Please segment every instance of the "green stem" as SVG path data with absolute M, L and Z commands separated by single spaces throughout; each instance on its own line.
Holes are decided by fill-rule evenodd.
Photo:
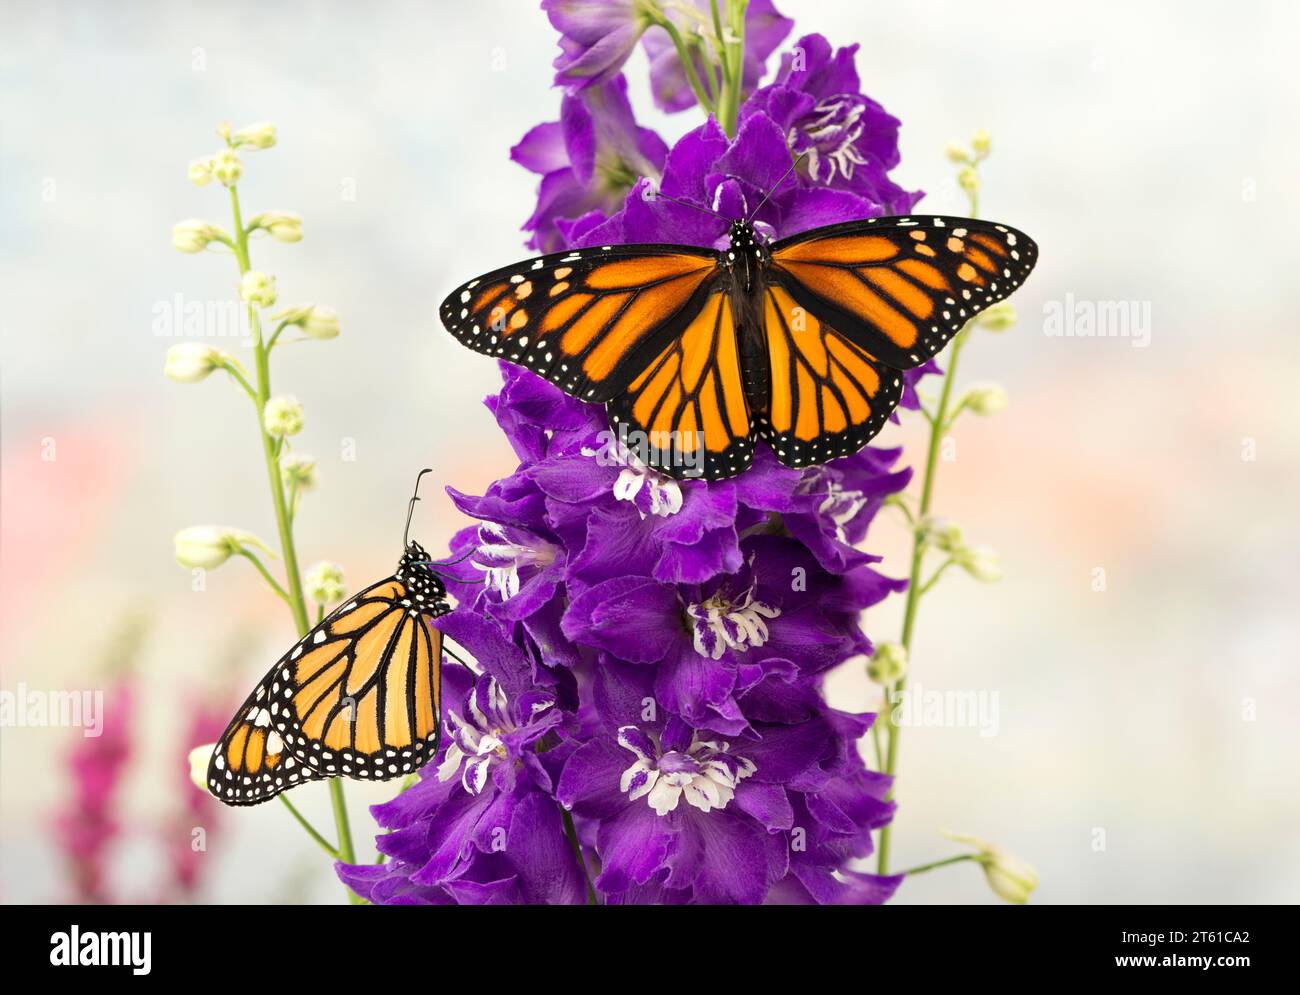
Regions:
M 723 82 L 718 101 L 716 117 L 727 135 L 733 138 L 736 134 L 743 78 L 745 22 L 748 0 L 726 0 L 724 32 L 722 37 L 723 51 L 722 70 Z
M 337 849 L 339 861 L 348 864 L 356 864 L 356 859 L 351 834 L 342 781 L 340 778 L 333 778 L 328 782 L 333 812 L 339 843 Z M 345 889 L 349 903 L 355 905 L 366 904 L 364 900 L 349 889 Z
M 332 860 L 340 860 L 340 855 L 309 822 L 290 801 L 287 796 L 282 794 L 279 798 L 285 806 L 304 829 L 310 835 Z
M 255 355 L 257 419 L 288 584 L 288 603 L 300 636 L 306 635 L 310 627 L 297 556 L 285 496 L 278 456 L 279 449 L 277 440 L 267 433 L 263 424 L 262 415 L 271 392 L 269 350 L 263 338 L 258 308 L 249 303 L 248 316 L 252 332 Z M 334 850 L 340 860 L 354 864 L 355 858 L 341 780 L 334 778 L 329 783 L 338 843 Z M 244 227 L 236 185 L 229 188 L 234 222 L 235 242 L 234 249 L 241 277 L 251 269 L 248 246 L 248 232 Z M 356 905 L 364 901 L 346 888 L 349 902 Z
M 288 321 L 281 321 L 271 336 L 267 343 L 266 348 L 268 355 L 274 347 L 279 337 L 288 324 Z
M 965 341 L 965 330 L 954 337 L 938 408 L 932 421 L 921 497 L 913 533 L 913 546 L 902 632 L 900 641 L 911 661 L 911 648 L 918 604 L 924 591 L 921 581 L 922 565 L 928 542 L 925 532 L 933 496 L 938 457 L 943 437 L 959 356 Z M 892 708 L 904 692 L 906 678 L 901 678 L 886 697 L 887 741 L 884 773 L 892 777 L 896 770 L 901 729 L 892 720 Z M 878 874 L 888 874 L 892 826 L 892 822 L 881 829 L 877 864 Z
M 955 561 L 950 556 L 931 576 L 929 580 L 924 583 L 921 588 L 920 595 L 922 596 L 930 591 L 944 573 Z
M 587 892 L 587 905 L 598 905 L 595 889 L 590 876 L 590 872 L 582 852 L 581 845 L 578 839 L 570 810 L 561 807 L 562 817 L 566 835 L 570 842 L 578 862 L 583 871 Z
M 270 573 L 260 559 L 248 549 L 240 549 L 239 554 L 252 562 L 267 583 L 276 594 L 288 603 L 289 595 Z
M 254 404 L 256 404 L 256 393 L 254 389 L 240 370 L 231 362 L 222 363 L 222 368 L 239 384 Z
M 678 29 L 667 16 L 658 16 L 655 21 L 657 25 L 663 27 L 669 35 L 673 43 L 689 84 L 700 106 L 708 113 L 713 114 L 717 109 L 702 84 L 696 69 L 693 49 L 688 45 Z
M 964 854 L 936 861 L 908 869 L 902 873 L 909 876 L 926 872 L 931 870 L 961 862 L 972 861 L 976 861 L 979 859 L 977 854 Z

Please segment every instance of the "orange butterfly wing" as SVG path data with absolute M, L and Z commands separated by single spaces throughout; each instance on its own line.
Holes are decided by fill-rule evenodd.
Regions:
M 902 373 L 879 362 L 852 340 L 800 307 L 784 287 L 776 283 L 766 289 L 763 311 L 770 375 L 767 408 L 758 419 L 759 433 L 782 463 L 794 467 L 821 463 L 856 452 L 877 434 L 902 395 Z
M 798 304 L 885 365 L 908 370 L 933 357 L 974 315 L 1009 295 L 1033 269 L 1038 249 L 1029 236 L 1006 226 L 967 218 L 917 217 L 871 219 L 818 229 L 774 243 L 769 278 L 781 284 Z
M 679 336 L 670 341 L 621 394 L 606 405 L 611 422 L 638 452 L 647 456 L 649 464 L 677 476 L 702 476 L 708 480 L 732 476 L 749 467 L 753 457 L 752 422 L 744 390 L 739 347 L 731 302 L 727 290 L 718 288 L 709 295 Z
M 521 365 L 584 401 L 606 402 L 624 390 L 696 312 L 717 269 L 717 253 L 683 246 L 621 245 L 550 254 L 506 267 L 464 284 L 446 298 L 439 311 L 444 324 L 458 341 L 476 351 Z
M 439 736 L 442 645 L 440 632 L 425 623 L 449 609 L 443 600 L 414 601 L 402 580 L 393 577 L 367 588 L 325 618 L 278 661 L 245 702 L 217 744 L 206 773 L 211 794 L 230 805 L 258 804 L 311 778 L 344 776 L 383 781 L 415 770 L 436 753 Z

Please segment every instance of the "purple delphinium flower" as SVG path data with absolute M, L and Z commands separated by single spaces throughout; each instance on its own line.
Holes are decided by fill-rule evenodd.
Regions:
M 683 111 L 695 105 L 696 97 L 691 89 L 677 49 L 667 31 L 661 28 L 653 28 L 645 32 L 642 42 L 650 62 L 651 89 L 656 105 L 666 112 Z M 751 0 L 746 10 L 744 59 L 742 71 L 742 95 L 749 95 L 764 74 L 767 60 L 793 28 L 793 21 L 780 14 L 770 0 Z M 710 0 L 686 0 L 665 9 L 665 13 L 685 39 L 695 37 L 700 26 L 712 33 Z M 705 78 L 708 71 L 703 61 L 697 57 L 695 67 L 700 78 Z
M 619 206 L 638 177 L 656 177 L 662 166 L 668 148 L 653 130 L 637 126 L 628 100 L 626 79 L 617 74 L 605 83 L 563 95 L 559 120 L 539 125 L 530 130 L 510 152 L 514 161 L 542 177 L 537 206 L 522 228 L 532 233 L 527 247 L 547 253 L 564 247 L 574 225 L 588 226 Z
M 340 877 L 358 894 L 376 903 L 423 904 L 576 903 L 586 899 L 582 875 L 553 797 L 560 770 L 571 749 L 557 734 L 571 715 L 562 707 L 564 688 L 540 685 L 526 653 L 507 639 L 493 621 L 462 608 L 439 620 L 439 629 L 474 655 L 483 673 L 476 674 L 458 665 L 443 666 L 444 734 L 440 763 L 425 768 L 420 782 L 390 802 L 372 809 L 380 825 L 392 831 L 377 838 L 377 848 L 389 858 L 383 865 L 339 866 Z
M 863 611 L 906 585 L 876 572 L 877 558 L 861 549 L 876 511 L 910 479 L 897 450 L 872 447 L 826 465 L 792 470 L 760 446 L 747 473 L 724 481 L 675 480 L 640 462 L 612 436 L 603 408 L 575 400 L 530 372 L 502 363 L 503 388 L 487 402 L 520 461 L 517 470 L 476 497 L 448 489 L 458 507 L 477 522 L 455 534 L 447 575 L 461 607 L 436 623 L 470 667 L 445 663 L 443 748 L 415 786 L 373 812 L 387 832 L 376 840 L 384 865 L 339 868 L 344 881 L 372 902 L 871 903 L 886 901 L 901 880 L 862 873 L 854 865 L 872 852 L 872 832 L 892 818 L 888 777 L 867 770 L 857 750 L 874 717 L 830 709 L 820 685 L 828 670 L 873 651 L 861 624 Z M 543 5 L 563 36 L 558 80 L 569 85 L 560 122 L 535 128 L 516 149 L 514 158 L 545 177 L 530 244 L 550 251 L 626 241 L 724 246 L 727 222 L 653 196 L 654 190 L 730 219 L 750 216 L 763 236 L 776 239 L 823 225 L 910 209 L 913 198 L 886 175 L 897 162 L 897 122 L 859 92 L 851 48 L 835 52 L 819 35 L 803 38 L 772 83 L 749 96 L 734 139 L 710 119 L 667 149 L 634 124 L 619 68 L 643 33 L 659 102 L 672 110 L 685 100 L 676 53 L 637 3 L 549 0 Z M 765 61 L 791 27 L 768 2 L 749 4 L 746 81 L 756 86 Z M 903 404 L 916 404 L 914 381 L 929 365 L 909 376 Z M 795 154 L 806 151 L 809 167 L 787 176 Z
M 801 687 L 774 676 L 764 680 L 775 687 L 753 697 L 755 715 L 775 711 L 772 698 L 786 699 L 785 721 L 754 721 L 743 735 L 724 738 L 700 731 L 674 715 L 658 722 L 635 710 L 646 688 L 637 671 L 615 664 L 601 670 L 595 691 L 597 724 L 587 742 L 569 757 L 559 783 L 559 798 L 588 829 L 586 842 L 600 855 L 600 872 L 593 884 L 609 903 L 715 903 L 885 901 L 901 879 L 842 872 L 845 860 L 871 852 L 870 830 L 889 821 L 894 806 L 883 798 L 889 780 L 866 772 L 850 741 L 867 730 L 871 718 L 835 713 Z
M 780 126 L 792 153 L 805 156 L 803 169 L 810 180 L 821 185 L 850 190 L 878 205 L 885 216 L 907 214 L 922 194 L 907 192 L 887 176 L 899 161 L 898 137 L 899 121 L 883 109 L 880 104 L 861 93 L 854 62 L 857 44 L 834 51 L 823 36 L 815 34 L 801 37 L 783 57 L 775 81 L 755 92 L 741 109 L 741 120 L 761 114 Z
M 542 0 L 541 6 L 560 35 L 561 54 L 555 58 L 556 84 L 579 88 L 602 84 L 617 75 L 643 33 L 654 22 L 644 4 L 638 0 Z

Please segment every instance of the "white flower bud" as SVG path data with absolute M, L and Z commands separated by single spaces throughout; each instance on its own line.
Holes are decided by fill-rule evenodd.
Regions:
M 867 673 L 872 681 L 883 686 L 893 685 L 906 674 L 908 662 L 907 650 L 902 644 L 894 642 L 885 642 L 878 646 L 867 666 Z
M 989 133 L 984 129 L 980 128 L 973 135 L 971 142 L 972 147 L 975 153 L 981 157 L 987 156 L 991 148 L 991 142 Z
M 187 342 L 174 345 L 167 350 L 164 373 L 168 378 L 181 383 L 194 383 L 203 380 L 215 370 L 223 366 L 228 357 L 224 351 L 202 343 Z
M 217 126 L 216 133 L 224 140 L 229 140 L 231 132 L 231 127 L 229 122 L 222 122 Z
M 1007 301 L 1001 301 L 978 315 L 975 320 L 979 326 L 990 332 L 1003 332 L 1013 327 L 1017 320 L 1017 316 L 1014 305 Z
M 979 179 L 978 172 L 973 168 L 969 166 L 965 166 L 958 172 L 958 183 L 965 192 L 969 194 L 973 194 L 977 192 L 979 188 Z
M 246 127 L 234 133 L 234 142 L 236 146 L 249 146 L 255 149 L 266 149 L 276 145 L 276 126 L 269 122 L 260 122 Z
M 304 578 L 304 590 L 313 601 L 322 604 L 329 604 L 340 600 L 347 594 L 342 567 L 336 563 L 322 561 L 309 569 Z
M 301 403 L 293 396 L 278 396 L 267 400 L 263 413 L 263 424 L 268 434 L 278 437 L 295 435 L 302 430 L 304 423 L 304 412 Z
M 174 225 L 172 241 L 175 248 L 186 253 L 197 253 L 203 251 L 213 240 L 225 240 L 229 237 L 220 227 L 201 219 L 188 219 Z
M 977 580 L 992 583 L 1002 579 L 1003 572 L 997 552 L 988 547 L 976 547 L 962 546 L 951 553 L 954 562 Z
M 260 229 L 265 230 L 276 240 L 287 243 L 299 242 L 302 238 L 302 219 L 297 213 L 284 211 L 267 211 L 254 216 L 249 223 L 249 231 Z
M 995 382 L 971 385 L 962 396 L 959 405 L 981 416 L 990 416 L 1000 413 L 1008 407 L 1009 400 L 1006 390 Z
M 306 304 L 287 308 L 271 316 L 273 320 L 282 320 L 288 325 L 300 327 L 304 333 L 310 337 L 323 340 L 337 337 L 339 333 L 339 322 L 337 314 L 332 308 L 311 304 Z
M 188 168 L 188 178 L 195 186 L 202 187 L 210 183 L 213 178 L 214 157 L 208 156 L 192 160 Z
M 215 155 L 212 170 L 213 174 L 225 187 L 230 187 L 236 184 L 242 175 L 242 161 L 237 153 L 232 149 L 227 148 L 222 150 Z
M 268 308 L 275 304 L 277 297 L 275 276 L 259 271 L 250 271 L 242 275 L 239 289 L 240 297 L 249 304 L 261 308 Z
M 207 780 L 207 771 L 210 759 L 215 748 L 216 743 L 209 743 L 195 747 L 189 752 L 188 757 L 191 781 L 199 788 L 206 791 L 208 787 Z
M 282 463 L 282 475 L 286 486 L 293 484 L 300 491 L 306 491 L 314 489 L 318 484 L 317 465 L 316 460 L 304 454 L 287 457 Z
M 1002 847 L 973 836 L 947 831 L 941 831 L 944 836 L 957 842 L 972 846 L 978 851 L 976 858 L 983 868 L 988 884 L 997 896 L 1011 904 L 1025 904 L 1040 882 L 1039 876 L 1035 869 L 1025 861 Z
M 254 546 L 270 553 L 269 548 L 257 537 L 244 531 L 226 527 L 210 526 L 192 526 L 176 533 L 174 537 L 174 551 L 177 562 L 184 567 L 211 569 L 219 566 L 246 547 Z
M 970 150 L 966 146 L 959 142 L 955 141 L 950 141 L 945 148 L 945 154 L 948 159 L 955 163 L 967 163 L 971 158 Z

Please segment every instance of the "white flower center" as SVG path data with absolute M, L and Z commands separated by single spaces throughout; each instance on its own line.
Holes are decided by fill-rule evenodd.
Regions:
M 613 488 L 614 497 L 637 505 L 637 496 L 644 488 L 647 492 L 651 514 L 665 518 L 681 511 L 683 500 L 680 484 L 672 478 L 648 466 L 619 439 L 610 438 L 599 450 L 582 449 L 584 455 L 595 457 L 600 465 L 618 465 L 622 468 Z
M 619 744 L 635 754 L 638 759 L 622 774 L 619 789 L 634 801 L 645 796 L 650 807 L 661 817 L 675 810 L 682 799 L 702 812 L 724 809 L 734 796 L 737 783 L 756 772 L 756 765 L 747 758 L 729 755 L 729 743 L 700 740 L 697 733 L 686 751 L 671 751 L 661 754 L 648 752 L 647 747 L 654 748 L 648 738 L 632 725 L 619 730 Z
M 557 554 L 555 547 L 542 541 L 537 547 L 531 547 L 509 540 L 503 527 L 496 523 L 482 523 L 479 528 L 480 543 L 474 556 L 488 562 L 470 561 L 474 567 L 484 572 L 484 583 L 487 588 L 497 591 L 503 600 L 507 600 L 520 592 L 520 568 L 545 567 L 554 562 Z
M 693 641 L 695 650 L 703 656 L 718 660 L 728 648 L 743 652 L 764 645 L 770 632 L 764 619 L 779 618 L 780 609 L 755 600 L 751 589 L 738 601 L 731 601 L 720 591 L 701 603 L 688 605 L 687 613 L 693 622 Z
M 477 692 L 471 692 L 467 717 L 461 717 L 448 707 L 447 716 L 450 736 L 443 762 L 438 767 L 437 776 L 440 781 L 448 781 L 460 771 L 462 787 L 474 796 L 485 788 L 492 766 L 509 759 L 503 737 L 517 728 L 509 716 L 506 696 L 495 679 L 491 677 L 488 688 L 486 713 L 479 705 Z
M 838 95 L 823 100 L 802 123 L 791 128 L 790 136 L 791 142 L 801 129 L 814 144 L 808 151 L 809 171 L 812 177 L 825 184 L 833 181 L 837 172 L 850 180 L 856 167 L 867 162 L 855 146 L 864 129 L 860 119 L 865 109 L 864 105 L 845 95 Z M 820 175 L 823 158 L 828 169 L 826 177 Z

